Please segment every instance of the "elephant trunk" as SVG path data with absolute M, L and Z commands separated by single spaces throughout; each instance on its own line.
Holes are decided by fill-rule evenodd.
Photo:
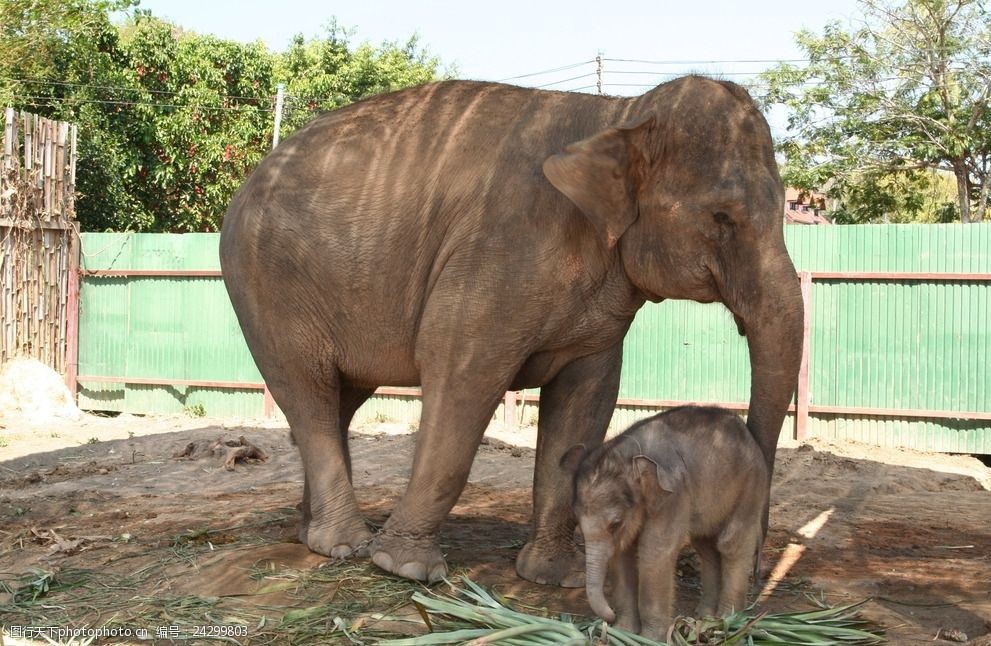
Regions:
M 586 540 L 586 593 L 589 604 L 593 611 L 606 622 L 611 623 L 615 622 L 616 616 L 605 597 L 604 589 L 607 567 L 613 551 L 611 542 L 607 540 L 591 541 Z
M 762 517 L 762 536 L 766 536 L 769 516 L 769 490 L 778 440 L 786 413 L 797 386 L 802 354 L 804 315 L 804 307 L 799 280 L 784 245 L 783 237 L 779 231 L 775 251 L 742 258 L 733 266 L 746 268 L 736 274 L 736 285 L 725 283 L 720 286 L 724 302 L 733 314 L 740 332 L 746 335 L 751 365 L 751 392 L 747 424 L 765 459 L 769 476 Z
M 783 233 L 777 223 L 778 230 L 765 232 L 763 245 L 753 241 L 733 247 L 732 254 L 724 258 L 723 269 L 716 278 L 722 301 L 732 313 L 739 330 L 747 339 L 751 368 L 751 389 L 747 426 L 761 449 L 770 473 L 773 469 L 777 444 L 783 422 L 797 385 L 802 354 L 804 309 L 800 283 L 784 244 Z
M 758 297 L 748 316 L 743 317 L 747 336 L 752 373 L 751 392 L 747 425 L 761 449 L 767 463 L 769 474 L 772 473 L 778 439 L 784 419 L 796 388 L 802 355 L 804 308 L 800 286 L 795 269 L 787 253 L 782 250 L 764 269 L 759 279 Z

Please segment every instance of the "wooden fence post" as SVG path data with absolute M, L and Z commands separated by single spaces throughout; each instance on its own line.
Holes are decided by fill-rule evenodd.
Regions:
M 809 367 L 811 336 L 812 273 L 804 270 L 800 275 L 800 282 L 804 313 L 803 328 L 803 342 L 797 392 L 795 431 L 795 439 L 802 442 L 807 438 L 810 400 L 809 391 Z
M 77 391 L 79 335 L 80 281 L 79 260 L 81 251 L 80 246 L 80 237 L 74 226 L 70 223 L 68 246 L 69 259 L 68 264 L 66 311 L 65 381 L 73 401 L 76 401 Z
M 507 391 L 504 400 L 504 425 L 508 427 L 515 428 L 517 425 L 517 412 L 518 392 L 512 391 Z
M 264 387 L 263 396 L 263 414 L 265 418 L 274 418 L 275 401 L 266 383 Z

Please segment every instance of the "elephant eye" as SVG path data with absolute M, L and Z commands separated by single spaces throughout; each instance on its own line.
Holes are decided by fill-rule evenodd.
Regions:
M 715 239 L 724 243 L 729 241 L 734 237 L 736 224 L 730 215 L 723 211 L 718 211 L 713 214 L 713 218 L 716 224 Z
M 610 533 L 615 533 L 620 527 L 622 523 L 621 519 L 613 519 L 609 524 L 607 528 Z

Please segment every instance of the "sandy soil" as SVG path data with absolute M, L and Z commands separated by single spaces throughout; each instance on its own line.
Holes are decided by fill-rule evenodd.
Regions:
M 143 593 L 225 597 L 252 593 L 291 603 L 284 590 L 260 591 L 258 578 L 246 574 L 261 563 L 307 571 L 326 561 L 295 542 L 297 504 L 301 498 L 302 474 L 297 452 L 280 422 L 227 422 L 190 418 L 84 417 L 81 421 L 37 426 L 6 418 L 0 425 L 0 581 L 11 582 L 32 568 L 102 569 L 108 572 L 140 572 L 157 549 L 174 549 L 178 537 L 209 536 L 209 546 L 176 562 Z M 761 606 L 773 611 L 809 609 L 808 593 L 835 605 L 870 598 L 864 614 L 885 627 L 891 644 L 914 644 L 967 634 L 974 644 L 991 644 L 991 471 L 976 458 L 884 449 L 863 445 L 814 442 L 780 449 L 772 494 L 771 530 L 763 554 L 765 578 L 771 577 Z M 532 585 L 517 578 L 512 563 L 528 532 L 534 430 L 514 431 L 493 427 L 477 456 L 470 482 L 443 530 L 441 540 L 451 565 L 466 569 L 475 580 L 537 607 L 588 614 L 582 591 Z M 351 433 L 356 487 L 361 506 L 372 522 L 382 523 L 405 485 L 415 436 L 403 425 L 376 424 Z M 265 463 L 243 464 L 228 472 L 217 459 L 184 460 L 171 457 L 190 442 L 243 435 L 270 455 Z M 690 559 L 681 570 L 679 609 L 686 613 L 695 605 L 698 582 Z M 11 597 L 0 589 L 0 624 Z M 345 580 L 334 594 L 347 593 Z M 228 542 L 230 549 L 213 549 Z

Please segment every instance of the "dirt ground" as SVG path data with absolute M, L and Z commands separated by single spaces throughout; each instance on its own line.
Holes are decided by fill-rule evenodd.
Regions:
M 10 626 L 69 624 L 87 628 L 111 622 L 162 626 L 200 616 L 202 623 L 228 623 L 235 610 L 255 620 L 239 643 L 300 643 L 308 641 L 287 620 L 316 614 L 322 602 L 341 604 L 322 620 L 327 637 L 318 643 L 361 643 L 365 635 L 423 630 L 407 603 L 408 587 L 387 603 L 389 613 L 367 611 L 359 594 L 370 591 L 384 604 L 392 579 L 364 562 L 319 567 L 327 561 L 296 542 L 297 505 L 302 491 L 302 467 L 283 423 L 223 423 L 196 418 L 86 417 L 78 422 L 37 425 L 0 419 L 0 622 L 6 625 L 6 644 L 20 644 Z M 869 598 L 863 614 L 884 627 L 891 644 L 943 642 L 945 638 L 991 645 L 991 470 L 975 458 L 815 442 L 780 449 L 772 494 L 771 529 L 763 554 L 765 579 L 770 578 L 761 606 L 774 612 L 811 609 L 807 594 L 836 606 Z M 478 453 L 469 484 L 442 531 L 442 545 L 452 568 L 520 603 L 557 612 L 590 613 L 581 591 L 532 585 L 517 578 L 512 564 L 529 526 L 534 430 L 510 431 L 494 426 Z M 407 426 L 379 423 L 354 430 L 351 442 L 359 502 L 372 523 L 382 523 L 406 483 L 415 436 Z M 270 456 L 263 463 L 238 463 L 232 472 L 217 458 L 173 459 L 190 442 L 243 435 Z M 678 610 L 688 613 L 697 600 L 698 583 L 692 560 L 685 558 L 680 573 Z

